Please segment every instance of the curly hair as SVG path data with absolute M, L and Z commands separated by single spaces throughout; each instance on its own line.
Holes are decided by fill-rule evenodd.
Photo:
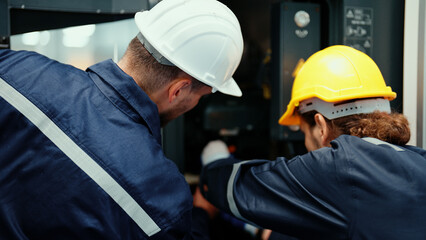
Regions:
M 373 137 L 392 144 L 399 145 L 404 145 L 410 140 L 410 130 L 408 120 L 403 114 L 397 113 L 390 113 L 376 111 L 376 112 L 365 114 L 357 114 L 330 120 L 327 119 L 327 124 L 330 129 L 331 135 L 331 140 L 343 134 L 361 137 Z M 315 126 L 314 115 L 318 112 L 312 111 L 301 115 L 301 118 L 311 126 Z

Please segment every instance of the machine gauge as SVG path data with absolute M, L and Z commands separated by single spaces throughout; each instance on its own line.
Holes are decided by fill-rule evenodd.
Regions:
M 295 13 L 294 20 L 297 26 L 301 28 L 306 27 L 310 22 L 310 15 L 305 11 L 301 10 Z

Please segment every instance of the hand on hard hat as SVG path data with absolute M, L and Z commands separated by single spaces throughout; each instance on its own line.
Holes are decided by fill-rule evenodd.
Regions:
M 203 167 L 204 166 L 217 160 L 225 158 L 228 158 L 230 155 L 228 148 L 225 142 L 224 142 L 220 140 L 213 140 L 215 141 L 210 141 L 204 148 L 202 152 L 201 159 Z

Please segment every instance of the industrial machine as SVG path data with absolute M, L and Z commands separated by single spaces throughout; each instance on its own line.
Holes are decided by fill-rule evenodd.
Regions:
M 263 158 L 273 160 L 278 156 L 291 157 L 305 152 L 303 134 L 297 129 L 281 126 L 277 123 L 279 118 L 285 110 L 291 96 L 291 88 L 297 70 L 309 56 L 319 50 L 331 45 L 341 44 L 351 46 L 368 54 L 378 65 L 386 81 L 398 95 L 397 99 L 391 102 L 391 108 L 402 113 L 403 38 L 404 2 L 395 0 L 388 1 L 384 0 L 331 0 L 269 1 L 249 2 L 241 0 L 224 0 L 223 2 L 233 9 L 240 21 L 245 41 L 245 50 L 242 61 L 234 77 L 243 90 L 243 98 L 228 97 L 221 94 L 214 94 L 203 99 L 195 109 L 170 124 L 164 130 L 164 146 L 166 154 L 176 161 L 182 171 L 197 174 L 200 169 L 199 158 L 202 149 L 209 140 L 221 139 L 228 143 L 235 156 L 244 159 Z
M 164 148 L 169 157 L 175 160 L 182 172 L 186 174 L 197 175 L 200 170 L 200 155 L 203 148 L 210 140 L 221 139 L 227 143 L 233 155 L 241 159 L 251 159 L 260 158 L 273 160 L 279 156 L 292 157 L 306 152 L 303 134 L 297 129 L 278 125 L 278 120 L 285 110 L 290 100 L 292 84 L 298 69 L 308 57 L 317 51 L 331 45 L 343 44 L 353 47 L 366 53 L 378 64 L 386 81 L 398 95 L 397 99 L 391 102 L 391 108 L 402 113 L 402 97 L 404 9 L 404 1 L 390 0 L 332 0 L 264 1 L 223 0 L 234 11 L 240 21 L 245 41 L 245 50 L 241 64 L 234 76 L 243 91 L 241 99 L 220 94 L 213 94 L 202 99 L 197 107 L 164 128 Z M 236 239 L 223 233 L 218 239 Z M 233 229 L 234 234 L 245 234 L 243 230 Z M 287 239 L 281 237 L 275 239 Z

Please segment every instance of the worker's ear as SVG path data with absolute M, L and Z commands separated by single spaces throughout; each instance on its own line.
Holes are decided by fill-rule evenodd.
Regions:
M 327 124 L 327 122 L 323 115 L 318 113 L 314 115 L 314 117 L 316 124 L 319 129 L 319 135 L 320 139 L 319 139 L 322 146 L 329 146 L 330 144 L 330 138 L 329 140 L 330 134 L 330 130 Z
M 173 82 L 170 86 L 168 90 L 168 97 L 169 103 L 172 103 L 178 99 L 181 99 L 187 96 L 191 89 L 192 82 L 190 78 L 183 77 L 185 78 L 179 78 Z

